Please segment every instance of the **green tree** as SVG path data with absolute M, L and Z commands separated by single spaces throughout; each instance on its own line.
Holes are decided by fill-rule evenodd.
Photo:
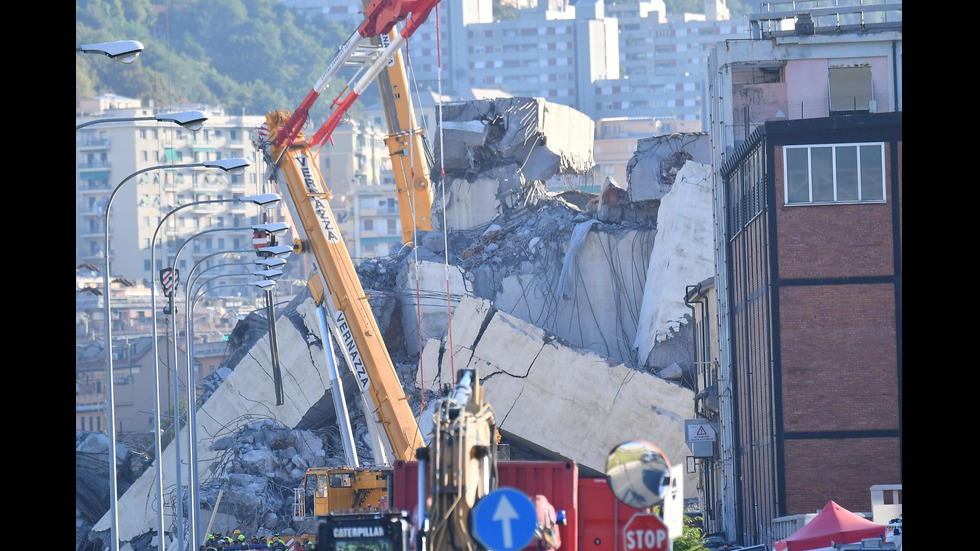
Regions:
M 703 542 L 705 534 L 698 524 L 702 517 L 689 517 L 685 515 L 682 535 L 673 541 L 673 551 L 702 551 L 706 549 Z
M 494 19 L 495 21 L 516 20 L 517 17 L 512 6 L 503 4 L 502 0 L 493 0 L 492 7 Z
M 158 15 L 149 0 L 76 0 L 76 44 L 82 44 L 127 39 L 142 41 L 146 48 L 138 62 L 123 68 L 92 56 L 76 55 L 76 108 L 80 99 L 106 93 L 113 93 L 164 106 L 190 102 L 222 106 L 227 113 L 263 113 L 270 110 L 295 108 L 311 89 L 340 44 L 348 38 L 350 31 L 319 16 L 311 18 L 298 17 L 278 0 L 184 0 L 178 4 L 168 4 Z M 325 119 L 329 112 L 329 100 L 320 100 L 310 114 L 314 120 Z M 332 82 L 328 90 L 342 90 L 353 69 Z

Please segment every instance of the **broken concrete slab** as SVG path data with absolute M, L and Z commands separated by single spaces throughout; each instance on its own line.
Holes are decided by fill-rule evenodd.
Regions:
M 673 184 L 677 172 L 688 159 L 703 164 L 711 164 L 710 147 L 710 139 L 708 133 L 679 133 L 639 139 L 634 154 L 627 163 L 627 186 L 631 201 L 661 200 Z
M 503 164 L 517 163 L 525 179 L 547 181 L 559 174 L 587 174 L 594 166 L 593 149 L 594 121 L 585 114 L 567 106 L 546 101 L 542 98 L 517 97 L 445 103 L 441 108 L 440 139 L 435 141 L 435 158 L 441 160 L 444 171 L 472 174 Z
M 431 220 L 435 229 L 439 230 L 448 229 L 462 231 L 484 228 L 505 212 L 505 207 L 512 209 L 524 186 L 524 180 L 514 163 L 496 167 L 479 176 L 459 177 L 448 173 L 442 185 L 444 201 L 440 201 L 433 205 Z
M 305 298 L 287 307 L 277 321 L 283 389 L 288 399 L 285 404 L 277 407 L 271 367 L 271 352 L 268 335 L 254 343 L 232 372 L 197 412 L 198 438 L 197 450 L 200 474 L 210 477 L 209 466 L 223 454 L 222 450 L 210 447 L 215 441 L 234 434 L 241 427 L 256 420 L 270 419 L 285 427 L 295 427 L 307 412 L 331 388 L 321 341 L 310 336 L 319 334 L 316 308 L 308 292 Z M 149 468 L 120 499 L 118 505 L 118 538 L 123 541 L 131 540 L 158 525 L 158 510 L 156 506 L 157 483 L 156 468 Z M 161 466 L 165 507 L 169 510 L 174 506 L 177 495 L 176 446 L 172 444 L 164 448 Z M 93 527 L 96 532 L 109 530 L 109 519 L 107 514 Z M 189 450 L 188 430 L 181 431 L 182 456 Z
M 401 309 L 401 324 L 403 328 L 405 346 L 408 353 L 413 356 L 419 353 L 420 340 L 424 341 L 433 338 L 440 338 L 447 333 L 450 320 L 451 305 L 447 305 L 446 294 L 447 288 L 453 297 L 470 293 L 469 284 L 465 281 L 462 271 L 457 267 L 430 261 L 416 261 L 411 258 L 406 261 L 406 269 L 399 277 L 399 283 L 406 292 L 400 293 Z M 416 289 L 426 300 L 418 300 L 414 291 L 408 292 Z
M 713 239 L 712 174 L 710 165 L 687 161 L 678 173 L 676 181 L 661 202 L 658 234 L 670 237 L 671 246 L 654 247 L 647 269 L 645 296 L 639 315 L 639 323 L 634 344 L 641 364 L 648 365 L 652 351 L 655 347 L 678 333 L 681 325 L 688 323 L 687 317 L 677 315 L 688 307 L 684 302 L 687 286 L 713 276 L 715 271 Z M 665 245 L 668 241 L 664 239 L 658 244 Z
M 467 239 L 463 232 L 450 233 L 451 291 L 454 297 L 469 294 L 492 301 L 495 307 L 552 333 L 572 344 L 630 365 L 638 365 L 633 345 L 646 283 L 646 264 L 653 250 L 657 233 L 653 225 L 603 224 L 562 202 L 549 201 L 513 218 L 501 217 L 475 239 Z M 421 263 L 418 269 L 412 261 L 407 264 L 405 277 L 399 279 L 403 307 L 401 321 L 407 340 L 417 340 L 418 313 L 414 303 L 416 292 L 425 297 L 421 311 L 435 315 L 425 318 L 422 339 L 441 339 L 447 327 L 445 261 L 432 255 L 419 255 L 434 260 Z M 673 362 L 691 365 L 689 350 L 684 356 L 666 358 Z M 422 276 L 415 280 L 416 269 Z M 414 353 L 417 346 L 408 346 Z
M 630 199 L 628 190 L 622 186 L 612 177 L 608 177 L 603 185 L 600 195 L 597 201 L 596 216 L 598 220 L 607 223 L 635 223 L 656 225 L 660 200 L 634 201 Z
M 566 253 L 560 264 L 542 265 L 531 273 L 515 274 L 504 278 L 502 288 L 493 301 L 498 308 L 555 334 L 572 345 L 590 350 L 614 361 L 637 365 L 631 346 L 631 336 L 636 334 L 637 314 L 643 299 L 645 272 L 633 268 L 639 259 L 648 258 L 653 248 L 656 232 L 652 227 L 609 230 L 587 220 L 577 227 L 586 229 L 577 248 L 569 240 Z M 589 315 L 580 315 L 587 310 Z
M 683 464 L 689 452 L 685 441 L 684 420 L 693 417 L 693 392 L 646 372 L 634 369 L 564 343 L 537 327 L 491 307 L 489 302 L 471 297 L 462 297 L 453 318 L 461 321 L 460 333 L 453 338 L 452 368 L 449 354 L 431 349 L 449 347 L 448 341 L 430 340 L 422 357 L 441 361 L 441 366 L 426 365 L 429 386 L 451 382 L 435 378 L 460 369 L 476 369 L 482 384 L 485 398 L 494 410 L 498 427 L 505 436 L 532 443 L 538 449 L 576 461 L 585 470 L 604 472 L 608 452 L 621 442 L 638 439 L 655 442 L 673 464 Z M 695 479 L 691 474 L 684 492 L 696 497 Z

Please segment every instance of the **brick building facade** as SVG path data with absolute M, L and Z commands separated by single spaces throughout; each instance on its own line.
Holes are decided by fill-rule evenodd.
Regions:
M 851 511 L 871 511 L 869 487 L 902 481 L 902 389 L 901 385 L 902 255 L 901 112 L 856 114 L 792 121 L 770 121 L 755 131 L 725 167 L 730 298 L 735 468 L 740 485 L 736 496 L 739 527 L 754 541 L 765 540 L 773 518 L 820 509 L 830 498 Z

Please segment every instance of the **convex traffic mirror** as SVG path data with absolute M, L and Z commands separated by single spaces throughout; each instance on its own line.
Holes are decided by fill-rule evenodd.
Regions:
M 636 440 L 619 444 L 610 453 L 607 459 L 606 470 L 607 480 L 610 488 L 618 500 L 628 506 L 639 509 L 651 508 L 661 503 L 665 498 L 670 487 L 670 464 L 662 452 L 654 445 L 646 441 Z

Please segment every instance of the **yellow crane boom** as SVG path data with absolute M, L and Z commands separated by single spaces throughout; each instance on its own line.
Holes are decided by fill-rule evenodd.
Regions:
M 294 220 L 301 228 L 332 301 L 337 322 L 344 340 L 342 346 L 349 352 L 355 371 L 364 371 L 370 380 L 369 392 L 396 459 L 412 459 L 416 450 L 424 441 L 365 294 L 329 203 L 330 195 L 304 135 L 300 131 L 290 146 L 278 147 L 266 141 L 266 152 L 270 160 L 278 160 L 274 167 L 279 185 L 285 185 Z M 270 141 L 289 118 L 287 112 L 276 111 L 266 114 Z

